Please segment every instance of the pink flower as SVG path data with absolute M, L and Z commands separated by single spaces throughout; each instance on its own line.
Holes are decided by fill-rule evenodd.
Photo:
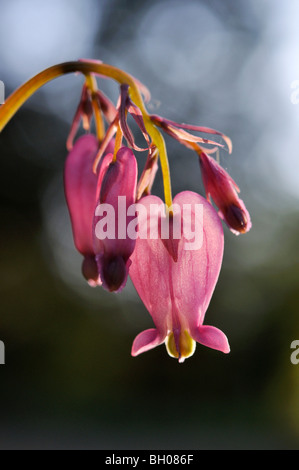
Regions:
M 136 159 L 132 151 L 126 147 L 122 147 L 117 153 L 115 162 L 113 154 L 106 154 L 102 159 L 100 163 L 98 186 L 98 205 L 95 213 L 94 224 L 94 248 L 98 269 L 103 287 L 110 291 L 119 292 L 125 285 L 127 280 L 128 272 L 131 262 L 130 257 L 135 247 L 135 239 L 128 236 L 127 231 L 127 227 L 131 220 L 136 219 L 135 213 L 128 216 L 128 208 L 134 204 L 136 199 L 137 175 L 138 171 Z
M 222 224 L 214 208 L 204 198 L 193 192 L 185 191 L 175 197 L 173 203 L 173 215 L 170 219 L 169 238 L 162 238 L 166 216 L 154 217 L 152 216 L 165 208 L 163 202 L 157 196 L 146 196 L 139 201 L 140 208 L 138 212 L 139 224 L 139 236 L 131 259 L 130 276 L 138 293 L 150 314 L 156 327 L 143 331 L 134 339 L 131 355 L 136 356 L 165 342 L 169 354 L 182 362 L 194 353 L 196 342 L 225 353 L 229 353 L 229 344 L 223 332 L 213 326 L 203 325 L 205 314 L 211 299 L 219 274 L 222 262 L 224 242 Z M 151 236 L 157 224 L 156 236 Z
M 94 286 L 101 283 L 98 277 L 98 273 L 93 244 L 93 219 L 98 197 L 97 198 L 98 186 L 98 175 L 94 174 L 92 169 L 94 160 L 98 151 L 99 141 L 94 135 L 89 134 L 81 137 L 77 140 L 68 155 L 65 163 L 64 176 L 64 182 L 65 194 L 71 220 L 74 242 L 77 249 L 84 257 L 82 268 L 83 274 L 91 286 Z M 112 142 L 110 145 L 110 151 L 113 144 Z
M 230 228 L 231 231 L 237 235 L 240 233 L 245 233 L 249 231 L 252 225 L 249 213 L 246 208 L 244 203 L 238 196 L 239 189 L 236 183 L 230 176 L 213 158 L 202 152 L 200 156 L 200 164 L 202 173 L 202 177 L 206 193 L 208 199 L 212 198 L 214 202 L 219 209 L 219 215 L 226 223 Z

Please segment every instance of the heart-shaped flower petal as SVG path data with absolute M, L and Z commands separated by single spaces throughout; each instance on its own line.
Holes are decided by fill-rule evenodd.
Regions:
M 130 276 L 139 295 L 153 319 L 156 328 L 144 331 L 137 336 L 132 347 L 132 355 L 135 356 L 165 342 L 170 355 L 178 358 L 180 362 L 194 353 L 195 341 L 228 354 L 230 348 L 225 334 L 215 327 L 203 325 L 205 315 L 217 282 L 223 258 L 223 229 L 217 213 L 208 201 L 196 193 L 186 191 L 177 195 L 174 199 L 171 213 L 168 217 L 163 202 L 157 196 L 146 196 L 138 202 L 145 209 L 139 212 L 139 235 L 131 261 Z M 165 226 L 170 218 L 172 230 L 164 231 L 165 238 L 163 240 L 163 231 L 158 227 Z M 177 244 L 177 257 L 173 255 L 167 244 Z
M 83 274 L 91 286 L 101 283 L 98 277 L 98 271 L 96 263 L 93 242 L 93 224 L 94 214 L 97 202 L 99 189 L 98 181 L 99 175 L 93 172 L 93 165 L 99 146 L 99 141 L 93 134 L 87 134 L 78 139 L 69 153 L 66 159 L 64 171 L 64 185 L 66 200 L 70 215 L 72 227 L 74 242 L 77 249 L 84 257 L 82 268 Z M 111 152 L 114 142 L 110 142 L 107 150 Z
M 128 272 L 131 262 L 130 258 L 135 246 L 135 239 L 128 236 L 127 229 L 129 223 L 137 216 L 133 215 L 128 215 L 128 208 L 134 204 L 136 199 L 137 175 L 138 171 L 136 159 L 131 149 L 123 147 L 118 151 L 115 160 L 113 154 L 108 154 L 101 160 L 100 165 L 98 183 L 98 204 L 95 212 L 93 249 L 96 254 L 96 260 L 103 287 L 110 291 L 119 292 L 125 285 L 127 280 Z

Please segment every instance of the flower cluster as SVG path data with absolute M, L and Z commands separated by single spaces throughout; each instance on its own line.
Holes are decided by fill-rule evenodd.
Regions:
M 251 227 L 250 215 L 238 194 L 240 190 L 235 182 L 213 157 L 214 151 L 225 146 L 231 153 L 231 141 L 227 136 L 213 129 L 177 123 L 147 112 L 144 102 L 150 100 L 150 94 L 146 87 L 133 77 L 118 69 L 100 62 L 83 60 L 78 62 L 61 64 L 47 70 L 25 84 L 28 98 L 28 89 L 34 91 L 49 80 L 65 73 L 80 71 L 85 77 L 82 93 L 67 141 L 68 154 L 65 162 L 64 177 L 65 196 L 70 215 L 75 246 L 82 256 L 82 274 L 91 287 L 102 287 L 110 292 L 120 292 L 125 286 L 129 276 L 153 320 L 155 327 L 142 332 L 134 340 L 132 350 L 133 357 L 165 342 L 168 353 L 182 362 L 194 353 L 196 342 L 225 353 L 230 350 L 226 335 L 216 327 L 204 324 L 204 318 L 217 282 L 222 264 L 224 244 L 223 220 L 234 234 L 247 233 Z M 168 159 L 163 132 L 195 152 L 198 160 L 206 197 L 190 191 L 183 191 L 172 198 Z M 21 87 L 0 110 L 0 130 L 24 101 Z M 114 105 L 98 88 L 98 77 L 102 76 L 112 78 L 119 83 L 119 99 Z M 152 194 L 153 185 L 160 163 L 163 177 L 165 201 Z M 138 146 L 130 121 L 136 124 L 144 144 Z M 136 156 L 137 151 L 144 160 L 143 169 L 139 171 Z M 221 142 L 198 136 L 196 133 L 221 137 Z M 81 122 L 84 133 L 79 134 Z

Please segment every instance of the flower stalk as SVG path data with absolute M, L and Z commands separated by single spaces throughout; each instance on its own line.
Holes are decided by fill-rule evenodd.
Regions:
M 41 72 L 29 80 L 15 91 L 0 108 L 0 133 L 10 120 L 25 102 L 37 91 L 43 86 L 53 80 L 66 74 L 81 72 L 83 74 L 88 77 L 92 74 L 108 77 L 115 80 L 120 84 L 125 84 L 129 86 L 129 94 L 131 99 L 141 111 L 143 118 L 145 127 L 152 139 L 153 144 L 157 147 L 160 159 L 163 178 L 165 201 L 167 207 L 171 207 L 172 203 L 172 192 L 168 158 L 165 143 L 163 137 L 152 121 L 147 111 L 138 86 L 139 82 L 135 80 L 132 76 L 121 70 L 113 66 L 99 62 L 93 61 L 75 61 L 71 62 L 67 62 L 52 66 Z M 140 87 L 142 91 L 144 87 Z
M 94 114 L 96 129 L 96 134 L 98 138 L 99 141 L 102 141 L 104 137 L 105 133 L 105 129 L 104 124 L 100 110 L 97 95 L 98 97 L 98 91 L 96 79 L 94 75 L 90 74 L 86 76 L 86 85 L 90 91 L 91 93 L 92 106 Z
M 230 350 L 228 339 L 220 329 L 205 323 L 205 316 L 221 270 L 224 246 L 223 221 L 235 235 L 247 233 L 251 228 L 251 218 L 244 203 L 239 197 L 240 190 L 236 183 L 213 156 L 221 147 L 232 153 L 232 144 L 229 137 L 215 129 L 176 122 L 147 112 L 145 104 L 151 97 L 147 88 L 134 77 L 115 67 L 95 60 L 81 60 L 55 65 L 41 72 L 17 89 L 0 108 L 0 132 L 24 103 L 40 88 L 52 80 L 69 73 L 81 73 L 85 79 L 80 98 L 66 143 L 68 152 L 64 167 L 64 191 L 71 222 L 74 246 L 82 257 L 82 275 L 90 286 L 117 293 L 126 287 L 128 276 L 152 318 L 155 328 L 147 329 L 138 334 L 133 343 L 131 354 L 136 356 L 164 343 L 169 354 L 180 362 L 193 355 L 197 343 L 227 354 Z M 163 132 L 196 153 L 206 197 L 190 191 L 184 191 L 172 197 L 169 163 Z M 115 106 L 98 87 L 97 77 L 111 78 L 119 84 L 119 98 Z M 153 186 L 158 168 L 160 160 L 164 190 L 164 202 L 152 193 Z M 130 126 L 129 117 L 135 120 L 146 146 L 138 146 Z M 148 152 L 140 176 L 138 162 L 134 152 Z M 212 135 L 212 139 L 196 135 L 198 133 Z M 81 125 L 85 135 L 76 136 Z M 95 132 L 92 131 L 92 119 L 95 125 Z

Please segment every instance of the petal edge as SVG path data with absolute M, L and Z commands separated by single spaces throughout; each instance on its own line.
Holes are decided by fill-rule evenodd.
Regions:
M 131 353 L 133 357 L 134 357 L 142 353 L 154 348 L 158 346 L 164 342 L 165 338 L 157 329 L 153 328 L 144 331 L 139 334 L 135 339 L 133 343 Z
M 208 347 L 213 349 L 218 350 L 226 354 L 230 353 L 230 347 L 226 335 L 219 329 L 215 327 L 207 325 L 201 325 L 192 331 L 191 334 L 192 338 L 201 344 Z

